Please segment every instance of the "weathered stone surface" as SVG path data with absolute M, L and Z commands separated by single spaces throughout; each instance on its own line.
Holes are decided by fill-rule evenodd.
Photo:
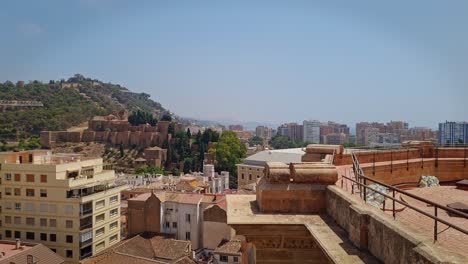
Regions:
M 285 163 L 281 162 L 267 162 L 265 166 L 265 176 L 268 182 L 273 183 L 289 183 L 290 181 L 290 170 L 289 166 Z

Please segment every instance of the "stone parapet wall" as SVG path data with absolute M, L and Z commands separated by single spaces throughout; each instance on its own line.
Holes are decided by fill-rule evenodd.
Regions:
M 328 186 L 326 192 L 326 209 L 328 214 L 335 220 L 337 224 L 347 232 L 349 238 L 353 244 L 361 250 L 368 251 L 382 262 L 391 264 L 396 263 L 418 263 L 422 264 L 443 263 L 468 263 L 468 258 L 448 251 L 444 248 L 434 245 L 432 240 L 424 237 L 415 230 L 408 226 L 405 226 L 396 221 L 390 216 L 371 206 L 366 204 L 362 201 L 336 186 Z

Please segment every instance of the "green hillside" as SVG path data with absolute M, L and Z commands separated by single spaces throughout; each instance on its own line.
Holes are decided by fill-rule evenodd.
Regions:
M 34 135 L 38 135 L 41 130 L 63 130 L 86 121 L 96 115 L 106 115 L 124 110 L 131 111 L 141 110 L 152 113 L 161 113 L 166 111 L 159 103 L 150 99 L 148 94 L 142 93 L 134 93 L 119 85 L 101 82 L 77 74 L 66 81 L 52 81 L 45 83 L 35 81 L 25 84 L 21 82 L 14 84 L 8 81 L 0 84 L 0 100 L 28 100 L 41 101 L 45 106 L 41 108 L 9 110 L 5 112 L 0 112 L 0 140 L 16 140 L 22 138 L 27 138 Z

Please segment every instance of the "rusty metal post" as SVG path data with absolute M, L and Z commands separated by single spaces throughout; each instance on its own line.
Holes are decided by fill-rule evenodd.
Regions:
M 467 152 L 466 150 L 467 148 L 466 143 L 464 146 L 464 167 L 466 167 Z
M 437 220 L 438 219 L 433 219 L 435 220 L 434 225 L 434 242 L 438 241 L 437 240 L 437 234 L 438 236 L 437 231 L 438 233 L 437 228 Z M 434 206 L 434 210 L 435 216 L 437 218 L 437 206 Z
M 393 195 L 392 193 L 393 198 L 392 202 L 393 206 L 393 208 L 392 212 L 394 220 L 396 219 L 395 206 L 395 189 L 391 189 L 393 190 Z
M 421 153 L 421 168 L 425 167 L 424 166 L 424 151 L 422 148 Z
M 373 175 L 375 175 L 375 150 L 373 153 Z
M 438 160 L 439 154 L 438 147 L 437 145 L 436 150 L 435 157 L 436 155 L 435 166 L 437 169 L 438 165 Z
M 393 171 L 393 150 L 391 150 L 391 175 Z
M 364 191 L 363 195 L 364 197 L 364 201 L 367 202 L 366 192 L 367 186 L 366 182 L 366 178 L 364 178 L 364 184 L 363 188 L 364 186 Z
M 409 148 L 407 148 L 407 172 L 409 169 Z

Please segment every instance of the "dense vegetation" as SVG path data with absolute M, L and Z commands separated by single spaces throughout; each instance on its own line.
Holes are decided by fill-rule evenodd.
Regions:
M 155 126 L 157 122 L 157 119 L 153 117 L 153 116 L 151 113 L 138 110 L 135 112 L 131 113 L 128 117 L 128 119 L 129 123 L 135 126 L 137 126 L 143 124 L 148 124 L 152 126 Z
M 287 136 L 275 135 L 271 140 L 270 142 L 270 146 L 275 149 L 297 148 L 304 147 L 308 145 L 308 142 L 298 141 L 290 140 Z
M 43 102 L 44 107 L 31 109 L 22 109 L 10 110 L 0 114 L 0 140 L 17 140 L 21 138 L 28 138 L 33 135 L 38 135 L 41 130 L 63 130 L 86 121 L 96 115 L 105 115 L 125 110 L 132 112 L 138 110 L 152 113 L 165 111 L 160 104 L 149 99 L 150 95 L 143 93 L 133 93 L 121 86 L 90 79 L 78 74 L 69 79 L 56 82 L 42 83 L 38 81 L 33 81 L 26 84 L 20 81 L 15 84 L 9 81 L 0 84 L 0 100 L 31 100 Z M 73 84 L 77 87 L 69 88 L 63 86 L 69 84 Z
M 210 129 L 206 129 L 203 133 L 199 132 L 195 135 L 191 134 L 190 129 L 186 132 L 182 131 L 177 132 L 174 136 L 173 142 L 167 146 L 167 162 L 166 167 L 170 167 L 170 163 L 177 163 L 184 162 L 184 173 L 187 173 L 191 171 L 201 171 L 203 167 L 204 153 L 208 151 L 208 146 L 209 142 L 217 142 L 219 139 L 219 135 L 217 132 Z
M 224 131 L 220 137 L 218 142 L 213 143 L 213 147 L 209 149 L 209 153 L 214 156 L 215 164 L 215 169 L 218 171 L 229 171 L 230 175 L 230 188 L 237 188 L 237 171 L 236 164 L 242 163 L 242 159 L 246 156 L 246 147 L 244 143 L 243 145 L 235 132 L 229 131 Z

